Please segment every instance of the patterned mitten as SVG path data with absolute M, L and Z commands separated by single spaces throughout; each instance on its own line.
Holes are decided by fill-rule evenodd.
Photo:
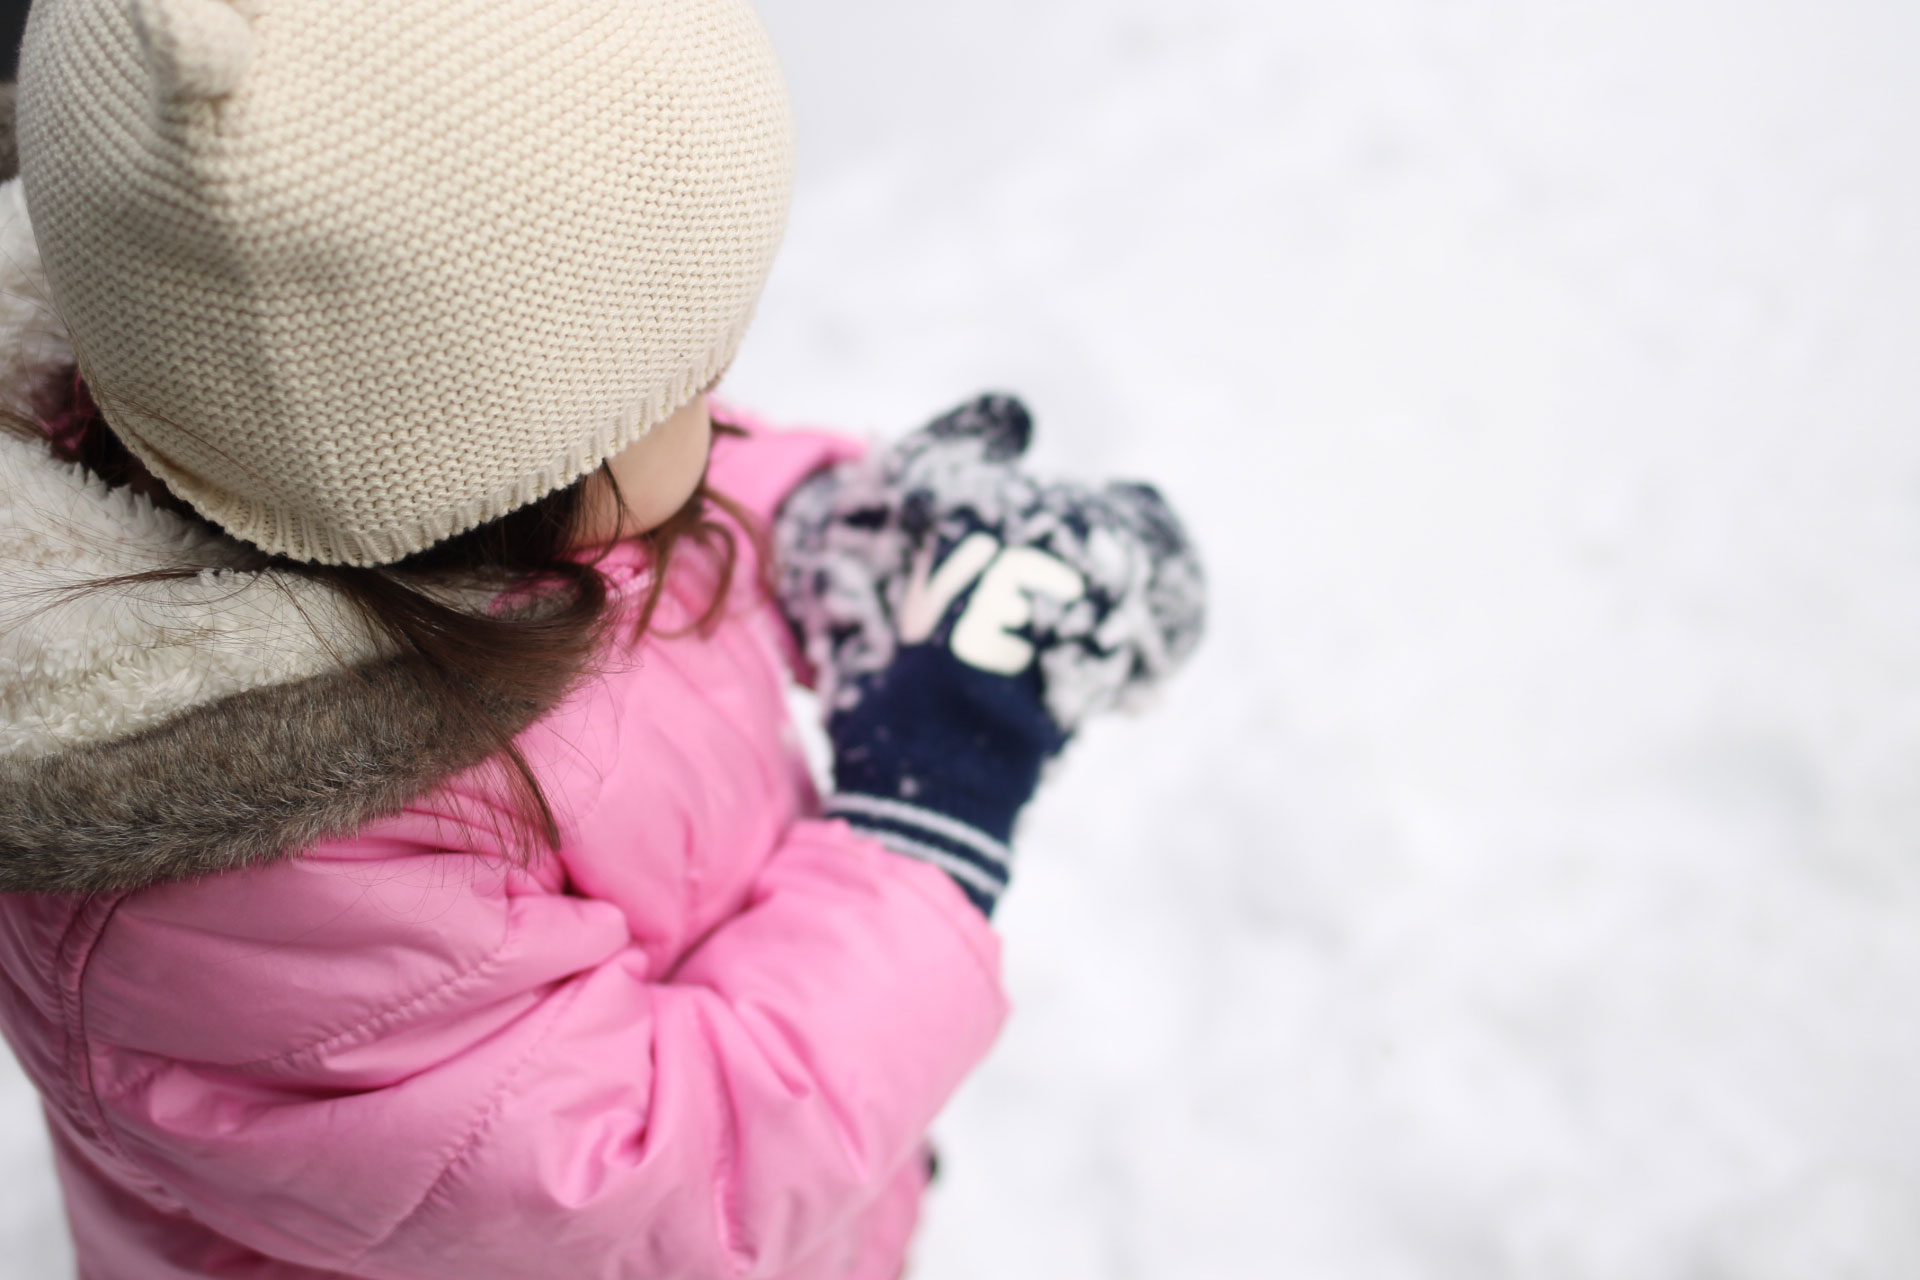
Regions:
M 1094 711 L 1131 704 L 1180 664 L 1199 641 L 1204 615 L 1204 581 L 1197 558 L 1165 500 L 1148 485 L 1114 484 L 1101 489 L 1035 480 L 1017 466 L 1032 434 L 1029 414 L 1011 397 L 981 397 L 868 457 L 816 475 L 788 498 L 774 525 L 781 601 L 817 674 L 835 754 L 835 793 L 826 806 L 893 849 L 940 865 L 988 914 L 1007 882 L 1011 830 L 1048 760 Z

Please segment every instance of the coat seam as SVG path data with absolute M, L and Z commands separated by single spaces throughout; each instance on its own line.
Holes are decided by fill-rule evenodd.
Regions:
M 208 1065 L 237 1069 L 260 1068 L 290 1064 L 302 1058 L 342 1047 L 398 1024 L 422 1009 L 492 975 L 500 966 L 513 938 L 510 921 L 493 949 L 470 964 L 402 1002 L 385 1006 L 357 1022 L 274 1054 L 231 1061 L 209 1061 Z
M 723 1131 L 717 1143 L 713 1192 L 716 1221 L 719 1228 L 721 1248 L 729 1276 L 743 1277 L 751 1267 L 751 1256 L 747 1242 L 749 1234 L 738 1210 L 738 1168 L 734 1156 L 738 1143 L 739 1122 L 736 1107 L 731 1096 L 727 1096 L 720 1110 Z M 700 1015 L 704 1021 L 711 1011 L 702 1009 Z M 720 994 L 707 987 L 707 992 L 717 999 Z
M 74 965 L 72 985 L 65 994 L 70 1024 L 68 1033 L 77 1047 L 70 1066 L 82 1077 L 78 1080 L 90 1127 L 99 1141 L 130 1169 L 138 1171 L 152 1186 L 173 1199 L 164 1182 L 125 1148 L 101 1098 L 98 1080 L 93 1069 L 93 1045 L 87 1022 L 84 990 L 86 977 L 110 922 L 129 895 L 122 893 L 114 896 L 92 928 L 84 956 Z M 63 953 L 92 904 L 91 898 L 76 913 L 60 943 Z
M 438 1171 L 418 1198 L 387 1228 L 348 1259 L 350 1265 L 358 1267 L 371 1253 L 387 1244 L 423 1211 L 448 1183 L 464 1160 L 470 1156 L 489 1131 L 526 1067 L 549 1040 L 565 1009 L 578 999 L 583 989 L 582 984 L 574 983 L 563 998 L 550 1002 L 546 1024 L 508 1069 L 494 1090 L 487 1096 L 470 1126 L 452 1146 Z
M 495 949 L 469 967 L 447 977 L 433 987 L 396 1006 L 388 1007 L 347 1028 L 272 1055 L 236 1060 L 200 1059 L 201 1065 L 239 1070 L 289 1064 L 302 1057 L 340 1047 L 357 1037 L 386 1028 L 378 1025 L 384 1021 L 397 1021 L 431 1000 L 452 994 L 455 987 L 489 976 L 497 968 L 510 939 L 504 939 Z M 136 1092 L 182 1060 L 158 1053 L 161 1061 L 130 1081 L 122 1092 Z

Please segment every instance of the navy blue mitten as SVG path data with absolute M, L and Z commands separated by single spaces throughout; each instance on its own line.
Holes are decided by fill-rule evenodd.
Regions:
M 1171 510 L 1149 485 L 1116 484 L 1101 488 L 1037 481 L 1018 465 L 1031 437 L 1031 417 L 1016 399 L 989 395 L 964 405 L 884 450 L 812 477 L 784 505 L 774 525 L 781 601 L 819 678 L 834 753 L 835 790 L 826 807 L 899 852 L 938 864 L 989 914 L 1007 882 L 1012 828 L 1047 763 L 1089 713 L 1136 702 L 1192 652 L 1202 629 L 1205 591 L 1199 562 Z

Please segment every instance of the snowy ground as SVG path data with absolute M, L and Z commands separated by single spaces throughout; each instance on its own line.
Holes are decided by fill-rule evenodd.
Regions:
M 948 1169 L 920 1245 L 916 1280 L 1791 1280 L 1920 1276 L 1920 551 L 1920 92 L 1911 86 L 1920 10 L 1904 0 L 1398 0 L 1298 7 L 1266 0 L 997 0 L 925 9 L 873 0 L 764 0 L 801 110 L 803 179 L 787 249 L 730 392 L 776 417 L 893 432 L 987 386 L 1023 392 L 1041 419 L 1040 464 L 1086 475 L 1151 475 L 1190 515 L 1216 577 L 1211 641 L 1155 714 L 1089 729 L 1031 814 L 1004 923 L 1017 1015 L 998 1051 L 941 1122 Z M 0 1278 L 57 1276 L 65 1248 L 31 1098 L 12 1075 L 0 1088 Z

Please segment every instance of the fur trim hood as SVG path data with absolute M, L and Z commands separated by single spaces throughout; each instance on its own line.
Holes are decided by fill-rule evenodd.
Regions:
M 59 461 L 39 442 L 0 431 L 0 891 L 92 891 L 135 888 L 273 858 L 381 817 L 489 754 L 492 745 L 455 725 L 418 663 L 383 648 L 346 603 L 318 583 L 239 567 L 251 549 Z M 37 392 L 72 369 L 73 352 L 49 298 L 18 178 L 0 185 L 0 391 L 13 415 L 30 415 Z M 91 579 L 181 565 L 200 570 L 194 578 L 59 593 Z M 516 732 L 550 707 L 482 689 L 488 707 Z

